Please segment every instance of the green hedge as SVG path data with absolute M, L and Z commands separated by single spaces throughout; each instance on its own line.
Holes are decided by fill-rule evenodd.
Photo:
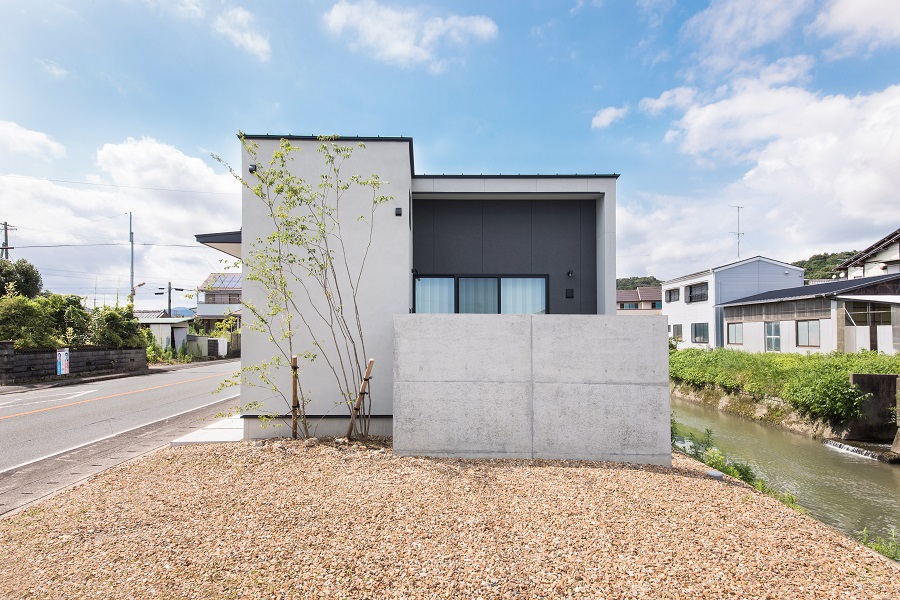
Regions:
M 837 353 L 804 355 L 767 353 L 756 354 L 726 349 L 703 350 L 685 349 L 670 352 L 670 376 L 675 382 L 689 384 L 696 387 L 717 386 L 730 393 L 746 393 L 757 399 L 768 397 L 780 397 L 802 413 L 836 423 L 842 423 L 859 415 L 864 398 L 857 386 L 849 383 L 849 373 L 900 373 L 900 356 L 892 356 L 866 351 L 851 354 Z

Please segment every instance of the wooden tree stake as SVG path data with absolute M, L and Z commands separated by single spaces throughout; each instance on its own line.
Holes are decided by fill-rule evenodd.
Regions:
M 370 378 L 374 363 L 374 359 L 369 358 L 364 378 L 361 383 L 359 393 L 357 399 L 351 412 L 350 421 L 346 436 L 349 440 L 352 437 L 355 426 L 356 420 L 366 393 L 367 393 L 368 382 Z
M 298 360 L 296 355 L 291 357 L 291 372 L 292 386 L 292 401 L 291 414 L 292 420 L 291 427 L 292 439 L 297 439 L 298 436 L 297 425 L 299 409 L 298 386 Z

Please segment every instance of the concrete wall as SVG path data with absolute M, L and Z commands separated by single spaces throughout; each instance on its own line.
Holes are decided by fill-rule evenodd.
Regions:
M 671 465 L 667 337 L 664 317 L 633 319 L 596 315 L 398 315 L 394 317 L 394 453 L 405 455 L 514 458 L 584 459 Z
M 79 348 L 70 348 L 69 361 L 70 375 L 56 376 L 56 350 L 43 350 L 15 351 L 11 341 L 0 341 L 0 385 L 12 385 L 19 382 L 39 379 L 52 378 L 64 379 L 72 376 L 135 371 L 147 369 L 146 349 L 112 349 L 83 347 Z

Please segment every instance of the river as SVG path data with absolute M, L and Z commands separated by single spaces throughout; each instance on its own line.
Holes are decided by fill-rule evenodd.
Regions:
M 797 496 L 801 506 L 817 519 L 842 531 L 849 536 L 857 537 L 864 527 L 872 534 L 886 535 L 894 528 L 900 536 L 900 465 L 891 465 L 825 446 L 822 442 L 738 417 L 672 397 L 672 411 L 679 425 L 679 436 L 692 432 L 699 437 L 707 427 L 713 430 L 713 444 L 728 457 L 751 465 L 757 476 L 779 491 L 788 491 Z

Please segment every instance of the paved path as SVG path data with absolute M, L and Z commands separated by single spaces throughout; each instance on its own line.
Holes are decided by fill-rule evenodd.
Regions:
M 17 390 L 0 396 L 0 514 L 7 513 L 73 485 L 108 468 L 169 445 L 171 441 L 214 423 L 216 414 L 226 411 L 237 403 L 236 388 L 230 388 L 215 394 L 211 393 L 226 376 L 239 367 L 236 361 L 201 364 L 195 368 L 108 381 L 86 381 L 68 387 Z

